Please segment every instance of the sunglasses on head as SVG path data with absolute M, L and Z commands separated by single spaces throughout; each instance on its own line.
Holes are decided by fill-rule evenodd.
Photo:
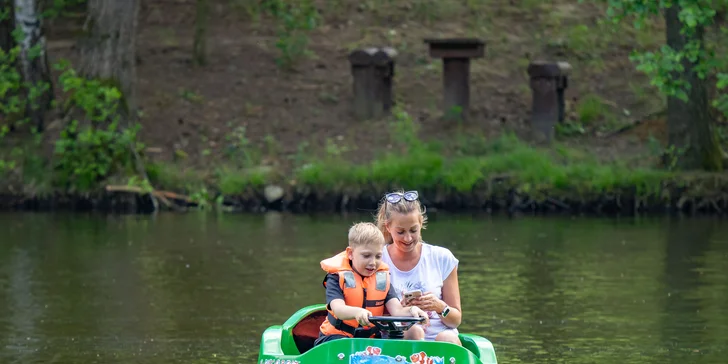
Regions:
M 400 202 L 403 198 L 407 201 L 414 201 L 418 199 L 418 191 L 408 191 L 403 193 L 397 192 L 387 193 L 385 196 L 387 202 L 394 204 Z

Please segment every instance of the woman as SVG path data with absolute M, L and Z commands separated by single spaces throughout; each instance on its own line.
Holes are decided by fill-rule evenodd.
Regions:
M 383 261 L 389 265 L 393 286 L 403 305 L 416 306 L 428 313 L 430 324 L 425 327 L 416 325 L 405 332 L 405 339 L 421 337 L 423 331 L 425 340 L 445 341 L 461 345 L 457 330 L 462 318 L 457 272 L 458 261 L 448 249 L 428 244 L 421 240 L 421 230 L 425 228 L 426 220 L 425 212 L 418 199 L 417 191 L 387 193 L 380 205 L 376 218 L 378 227 L 384 235 L 386 243 L 383 253 Z M 422 295 L 407 301 L 403 296 L 404 292 L 420 290 Z

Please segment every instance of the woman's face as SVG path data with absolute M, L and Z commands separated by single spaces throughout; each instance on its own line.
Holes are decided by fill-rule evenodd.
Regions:
M 393 213 L 390 221 L 387 225 L 387 229 L 392 238 L 393 244 L 396 248 L 404 252 L 409 252 L 413 251 L 421 240 L 421 230 L 422 218 L 420 213 L 414 210 L 413 212 L 406 214 Z

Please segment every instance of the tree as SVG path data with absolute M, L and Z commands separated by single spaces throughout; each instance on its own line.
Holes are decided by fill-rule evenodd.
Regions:
M 79 73 L 87 79 L 99 80 L 103 84 L 121 92 L 122 101 L 119 109 L 109 119 L 120 121 L 127 132 L 131 130 L 137 115 L 136 84 L 136 45 L 138 18 L 141 0 L 88 0 L 87 17 L 84 26 L 85 36 L 79 40 L 79 47 L 81 58 Z M 126 138 L 124 132 L 116 134 L 116 127 L 111 127 L 105 131 L 109 135 L 116 135 L 112 141 L 117 144 L 121 140 L 131 139 L 127 145 L 129 151 L 135 163 L 137 171 L 147 183 L 149 179 L 146 173 L 143 162 L 137 150 L 136 137 L 136 131 L 133 138 Z M 154 206 L 154 211 L 158 211 L 158 202 L 150 190 L 148 194 Z M 95 147 L 91 142 L 91 148 Z M 96 127 L 92 125 L 91 130 Z
M 7 54 L 15 45 L 12 32 L 15 28 L 13 0 L 0 0 L 0 49 Z
M 713 51 L 707 47 L 704 37 L 706 26 L 712 25 L 717 12 L 710 0 L 607 0 L 608 6 L 607 15 L 616 22 L 629 18 L 633 19 L 635 28 L 641 29 L 647 18 L 663 15 L 666 26 L 666 44 L 655 52 L 634 52 L 631 58 L 637 65 L 637 69 L 650 76 L 652 85 L 656 86 L 668 99 L 667 118 L 669 140 L 668 155 L 673 166 L 680 169 L 722 170 L 725 158 L 714 132 L 715 117 L 708 94 L 707 83 L 710 76 L 717 76 L 719 89 L 728 86 L 728 75 L 721 73 Z M 712 105 L 728 114 L 728 100 L 725 95 L 718 95 L 713 101 Z
M 195 64 L 200 65 L 206 65 L 206 42 L 209 12 L 209 0 L 197 0 L 196 3 L 195 31 L 194 35 L 193 50 L 193 56 Z
M 11 52 L 15 46 L 15 42 L 13 36 L 13 30 L 15 29 L 14 10 L 13 0 L 0 0 L 0 80 L 5 81 L 0 83 L 0 116 L 7 118 L 9 111 L 15 108 L 13 104 L 9 101 L 14 94 L 17 85 L 18 73 L 15 66 L 15 57 Z M 4 126 L 0 124 L 0 138 L 4 133 Z M 13 122 L 6 126 L 10 129 L 14 127 Z
M 50 109 L 53 95 L 51 78 L 46 51 L 46 46 L 38 4 L 35 0 L 15 0 L 15 23 L 22 33 L 22 37 L 19 44 L 21 50 L 19 60 L 26 91 L 26 116 L 30 118 L 32 123 L 40 132 L 43 128 L 43 122 L 46 111 Z
M 697 25 L 685 31 L 686 25 L 681 19 L 681 12 L 685 9 L 675 2 L 665 9 L 664 13 L 666 24 L 667 46 L 674 51 L 685 54 L 680 60 L 681 67 L 676 67 L 673 77 L 679 79 L 686 86 L 683 92 L 687 94 L 668 95 L 667 104 L 667 118 L 669 142 L 681 156 L 675 160 L 680 168 L 700 168 L 710 170 L 722 170 L 723 156 L 714 130 L 714 116 L 711 111 L 708 98 L 706 73 L 699 68 L 707 59 L 704 38 L 705 29 L 703 25 Z
M 99 79 L 118 88 L 122 92 L 124 99 L 124 110 L 127 120 L 133 118 L 137 108 L 136 99 L 136 42 L 138 18 L 140 0 L 89 0 L 86 20 L 84 26 L 84 35 L 79 41 L 79 46 L 81 63 L 79 69 L 80 74 L 90 79 Z

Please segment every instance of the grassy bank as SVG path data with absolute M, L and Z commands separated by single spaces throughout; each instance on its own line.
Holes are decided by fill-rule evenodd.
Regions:
M 207 168 L 182 167 L 174 162 L 147 162 L 146 167 L 149 183 L 120 176 L 99 182 L 95 187 L 83 190 L 56 186 L 53 170 L 27 151 L 12 178 L 4 180 L 0 204 L 5 208 L 47 209 L 60 208 L 145 212 L 153 207 L 148 194 L 154 190 L 162 209 L 217 209 L 227 211 L 258 211 L 268 209 L 299 211 L 332 211 L 374 208 L 383 192 L 397 188 L 418 189 L 428 207 L 452 210 L 522 211 L 543 212 L 550 211 L 608 213 L 636 213 L 652 211 L 683 211 L 720 213 L 727 208 L 728 176 L 721 174 L 700 174 L 670 171 L 670 154 L 658 148 L 647 154 L 610 161 L 588 153 L 582 148 L 558 142 L 550 146 L 531 146 L 509 131 L 490 139 L 464 131 L 452 140 L 428 140 L 420 136 L 417 123 L 404 110 L 397 110 L 387 125 L 391 147 L 378 153 L 368 162 L 354 163 L 346 157 L 346 150 L 355 146 L 341 145 L 332 140 L 318 149 L 299 148 L 301 153 L 286 156 L 276 154 L 275 142 L 270 140 L 262 149 L 240 137 L 228 155 Z M 657 168 L 658 162 L 666 164 L 668 168 Z
M 541 1 L 416 1 L 399 3 L 376 0 L 355 5 L 330 0 L 324 8 L 309 0 L 287 2 L 235 0 L 241 13 L 226 5 L 213 6 L 208 36 L 210 51 L 207 66 L 193 65 L 194 6 L 177 2 L 152 2 L 140 20 L 138 76 L 140 112 L 137 128 L 121 130 L 107 120 L 94 120 L 97 115 L 110 115 L 120 100 L 109 84 L 82 80 L 72 71 L 79 58 L 72 46 L 83 16 L 56 20 L 49 29 L 49 56 L 54 66 L 56 98 L 64 111 L 54 110 L 42 135 L 31 134 L 22 122 L 12 133 L 8 128 L 14 119 L 0 115 L 0 208 L 142 211 L 152 209 L 150 193 L 163 209 L 331 211 L 374 208 L 382 193 L 395 188 L 418 189 L 429 208 L 514 211 L 633 212 L 674 210 L 720 212 L 725 209 L 725 176 L 673 172 L 674 156 L 664 146 L 668 135 L 662 119 L 665 100 L 628 59 L 631 51 L 655 49 L 664 43 L 664 25 L 658 18 L 640 31 L 604 20 L 604 4 L 569 0 Z M 352 117 L 351 67 L 345 59 L 350 50 L 384 44 L 397 48 L 394 95 L 401 108 L 390 119 L 361 121 Z M 467 122 L 445 122 L 442 118 L 442 61 L 429 56 L 423 39 L 433 37 L 477 37 L 487 40 L 486 55 L 471 64 L 471 114 Z M 531 99 L 527 69 L 529 62 L 540 59 L 568 61 L 574 68 L 566 92 L 566 121 L 557 127 L 558 142 L 548 147 L 534 144 L 528 134 Z M 725 54 L 724 34 L 709 39 Z M 76 135 L 70 115 L 78 118 L 83 133 Z M 725 145 L 728 139 L 724 122 L 717 129 Z M 74 104 L 76 113 L 66 112 Z

